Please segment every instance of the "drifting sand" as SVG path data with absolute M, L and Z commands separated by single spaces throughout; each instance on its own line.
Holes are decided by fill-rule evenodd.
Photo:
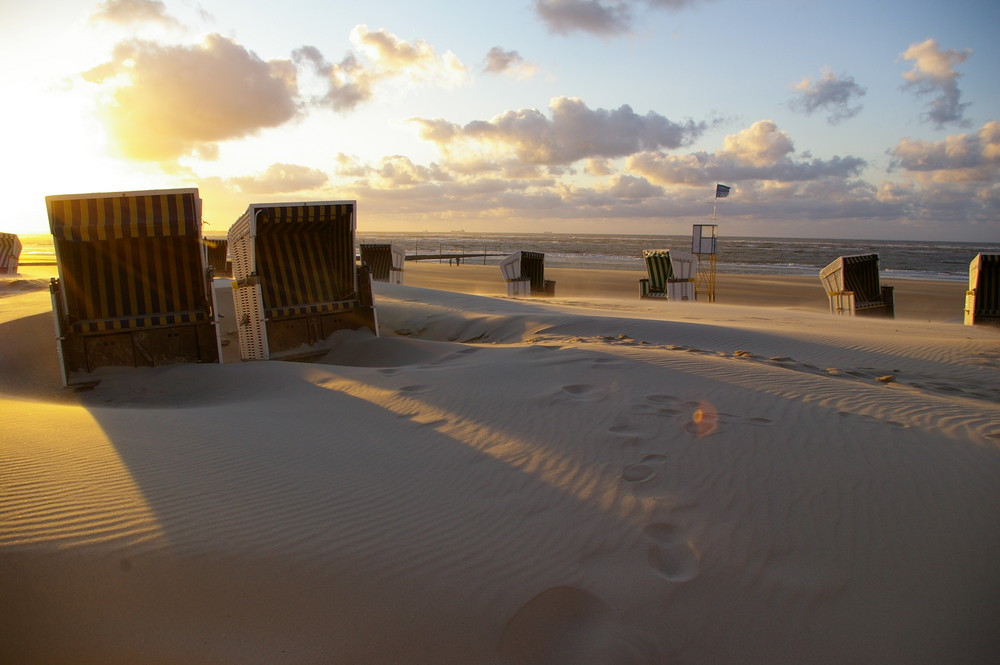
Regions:
M 60 388 L 45 268 L 30 268 L 0 282 L 0 649 L 2 663 L 412 663 L 443 664 L 996 663 L 1000 654 L 1000 332 L 961 325 L 963 285 L 896 281 L 897 319 L 879 320 L 830 316 L 818 279 L 720 276 L 716 304 L 639 301 L 635 274 L 552 270 L 556 299 L 507 300 L 495 266 L 406 265 L 406 286 L 375 285 L 382 338 L 359 332 L 335 333 L 321 363 L 257 362 L 104 371 L 96 389 L 77 393 Z

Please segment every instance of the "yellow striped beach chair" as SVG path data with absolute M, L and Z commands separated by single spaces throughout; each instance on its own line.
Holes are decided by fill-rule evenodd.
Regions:
M 18 273 L 19 260 L 22 249 L 22 244 L 19 238 L 16 234 L 6 233 L 0 233 L 0 274 L 14 275 Z
M 212 268 L 213 276 L 232 277 L 232 267 L 231 262 L 228 257 L 228 238 L 203 238 L 203 244 L 205 248 L 208 266 Z
M 359 245 L 359 251 L 361 263 L 368 266 L 373 281 L 403 284 L 403 269 L 406 256 L 402 250 L 397 249 L 388 243 L 364 243 Z
M 101 366 L 155 366 L 189 362 L 218 362 L 221 352 L 215 317 L 214 293 L 201 244 L 201 203 L 197 189 L 48 196 L 46 202 L 59 276 L 50 281 L 64 385 L 92 382 L 89 374 Z
M 966 293 L 966 300 L 964 321 L 966 325 L 976 325 L 980 324 L 1000 326 L 1000 254 L 992 254 L 980 253 L 970 262 L 969 277 L 969 289 Z
M 840 256 L 820 271 L 820 278 L 826 290 L 829 300 L 831 312 L 838 314 L 894 318 L 894 304 L 893 287 L 881 285 L 879 274 L 879 254 Z
M 327 202 L 252 204 L 230 229 L 228 239 L 233 268 L 233 295 L 238 324 L 241 359 L 246 360 L 303 358 L 314 353 L 309 349 L 337 330 L 367 327 L 378 334 L 368 266 L 356 266 L 354 244 L 356 203 L 352 201 Z

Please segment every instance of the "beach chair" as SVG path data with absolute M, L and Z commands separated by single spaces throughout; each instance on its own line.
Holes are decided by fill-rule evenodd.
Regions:
M 22 244 L 19 238 L 16 234 L 6 233 L 0 233 L 0 274 L 15 275 L 18 271 L 19 259 L 22 249 Z
M 675 250 L 656 249 L 642 251 L 647 273 L 647 278 L 640 279 L 640 298 L 656 298 L 679 301 L 695 301 L 695 278 L 698 267 L 698 258 L 693 254 Z
M 403 270 L 405 259 L 405 254 L 388 243 L 367 243 L 359 245 L 361 263 L 368 266 L 373 281 L 403 284 Z
M 966 293 L 966 300 L 964 321 L 966 325 L 976 325 L 980 324 L 1000 326 L 1000 254 L 988 254 L 980 253 L 970 262 L 969 275 L 969 289 Z
M 378 331 L 368 266 L 356 266 L 355 252 L 356 204 L 352 201 L 252 204 L 230 229 L 228 237 L 233 269 L 233 292 L 242 360 L 303 359 L 317 353 L 310 349 L 337 330 L 367 327 L 377 335 Z
M 544 275 L 544 253 L 527 251 L 515 251 L 501 261 L 499 266 L 507 287 L 507 297 L 530 296 L 542 296 L 553 297 L 555 290 L 555 281 L 545 280 Z
M 132 192 L 47 196 L 46 203 L 59 275 L 50 284 L 64 386 L 92 383 L 91 372 L 102 366 L 155 366 L 192 362 L 218 362 L 221 355 L 210 269 L 206 266 L 201 240 L 201 203 L 197 188 Z
M 879 275 L 879 258 L 877 254 L 840 256 L 821 270 L 820 277 L 829 298 L 831 312 L 838 314 L 894 318 L 893 287 L 880 285 Z
M 232 264 L 228 257 L 228 239 L 224 238 L 204 238 L 203 243 L 206 251 L 207 263 L 213 270 L 214 277 L 232 277 Z

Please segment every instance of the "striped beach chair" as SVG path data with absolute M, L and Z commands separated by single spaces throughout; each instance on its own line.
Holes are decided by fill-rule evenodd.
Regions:
M 893 286 L 880 285 L 878 254 L 840 256 L 820 271 L 820 277 L 829 298 L 831 312 L 838 314 L 894 318 Z
M 966 293 L 966 300 L 964 321 L 966 325 L 976 325 L 980 324 L 1000 326 L 1000 254 L 992 254 L 980 253 L 970 262 L 969 277 L 969 289 Z
M 507 297 L 530 296 L 542 296 L 553 297 L 555 293 L 555 281 L 545 280 L 544 273 L 544 253 L 528 251 L 516 251 L 504 258 L 499 266 L 507 287 Z
M 203 243 L 206 252 L 207 264 L 212 268 L 214 276 L 232 277 L 232 264 L 228 257 L 228 239 L 224 238 L 204 238 Z
M 237 317 L 241 359 L 246 360 L 289 359 L 314 355 L 309 349 L 337 330 L 367 327 L 378 334 L 368 266 L 356 266 L 354 244 L 356 203 L 352 201 L 327 202 L 252 204 L 230 229 L 228 237 L 233 269 L 233 298 Z
M 647 273 L 647 278 L 640 279 L 640 298 L 656 298 L 679 301 L 695 301 L 695 277 L 698 266 L 698 258 L 691 253 L 666 249 L 654 249 L 652 250 L 643 250 L 643 258 Z
M 189 362 L 219 362 L 221 351 L 215 317 L 214 293 L 201 244 L 201 203 L 197 189 L 48 196 L 46 200 L 59 277 L 50 281 L 64 385 L 93 382 L 90 373 L 102 366 L 155 366 Z
M 19 260 L 22 249 L 22 244 L 19 238 L 16 234 L 6 233 L 0 233 L 0 274 L 14 275 L 18 273 Z
M 403 270 L 405 259 L 405 254 L 388 243 L 364 243 L 359 245 L 359 251 L 361 263 L 368 266 L 373 281 L 403 284 Z

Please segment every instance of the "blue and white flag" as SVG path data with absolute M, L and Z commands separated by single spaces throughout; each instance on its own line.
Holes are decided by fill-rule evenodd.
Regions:
M 715 193 L 716 198 L 724 198 L 728 196 L 732 188 L 728 186 L 720 184 L 717 184 L 716 195 Z

